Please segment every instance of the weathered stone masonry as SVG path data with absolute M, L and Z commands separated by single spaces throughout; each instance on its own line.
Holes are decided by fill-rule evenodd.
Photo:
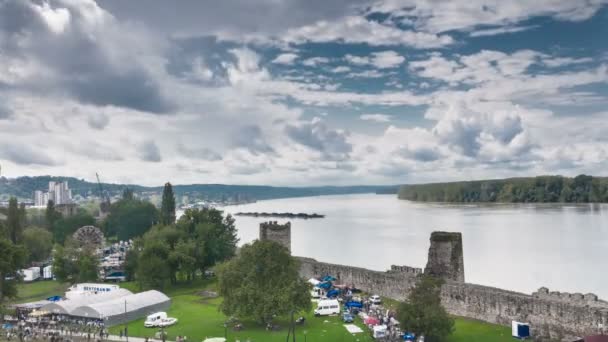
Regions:
M 543 287 L 531 295 L 480 285 L 464 283 L 464 264 L 462 255 L 462 238 L 460 234 L 449 234 L 438 232 L 432 234 L 428 262 L 425 271 L 445 279 L 441 294 L 443 306 L 451 314 L 497 324 L 510 325 L 512 320 L 531 322 L 533 333 L 537 336 L 546 336 L 555 338 L 596 334 L 600 332 L 599 327 L 608 325 L 608 302 L 600 300 L 593 294 L 575 294 L 552 292 Z M 298 257 L 301 263 L 300 275 L 305 278 L 331 275 L 337 278 L 339 283 L 355 286 L 367 292 L 398 300 L 406 299 L 418 276 L 422 273 L 420 269 L 406 266 L 393 266 L 390 271 L 382 272 L 356 267 L 320 262 L 313 259 Z
M 282 224 L 278 224 L 277 221 L 262 222 L 259 227 L 259 237 L 261 241 L 268 240 L 274 241 L 284 246 L 291 252 L 291 223 L 289 222 Z

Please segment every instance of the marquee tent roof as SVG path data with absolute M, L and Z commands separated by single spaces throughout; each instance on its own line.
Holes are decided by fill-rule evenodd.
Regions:
M 84 295 L 56 302 L 51 302 L 41 307 L 40 310 L 43 311 L 56 314 L 60 314 L 71 315 L 74 309 L 86 305 L 108 301 L 132 295 L 132 292 L 126 289 L 121 288 L 116 290 L 96 294 Z
M 113 325 L 118 324 L 148 315 L 155 312 L 161 311 L 168 308 L 170 304 L 170 298 L 158 291 L 151 290 L 114 299 L 107 301 L 84 305 L 74 309 L 71 313 L 72 316 L 82 317 L 92 319 L 100 319 L 105 321 L 107 325 Z

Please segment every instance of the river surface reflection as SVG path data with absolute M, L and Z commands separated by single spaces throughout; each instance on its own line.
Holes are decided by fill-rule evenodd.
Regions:
M 466 281 L 486 285 L 530 293 L 542 286 L 548 287 L 552 290 L 598 294 L 602 299 L 608 299 L 608 204 L 515 204 L 465 205 L 420 203 L 398 200 L 394 195 L 362 195 L 328 196 L 273 200 L 223 208 L 227 212 L 300 212 L 325 214 L 325 219 L 292 220 L 292 251 L 294 255 L 311 257 L 321 261 L 385 270 L 392 264 L 425 267 L 430 233 L 435 230 L 458 231 L 463 232 Z M 268 219 L 237 216 L 236 222 L 242 244 L 257 239 L 259 223 Z M 283 223 L 287 220 L 273 219 Z

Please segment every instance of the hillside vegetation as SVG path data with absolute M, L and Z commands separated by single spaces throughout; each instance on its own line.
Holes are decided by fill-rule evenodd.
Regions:
M 192 184 L 190 185 L 174 185 L 173 189 L 176 196 L 190 195 L 196 197 L 202 195 L 214 199 L 239 195 L 251 199 L 260 200 L 296 197 L 366 193 L 392 191 L 396 192 L 397 186 L 329 186 L 307 187 L 282 187 L 247 185 L 203 184 Z M 71 190 L 74 195 L 88 196 L 98 194 L 98 187 L 97 183 L 71 177 L 59 177 L 45 176 L 29 177 L 25 176 L 12 179 L 0 177 L 0 195 L 31 199 L 35 190 L 48 190 L 48 181 L 68 181 Z M 120 195 L 126 187 L 137 193 L 152 192 L 160 193 L 163 186 L 151 187 L 136 185 L 102 183 L 103 189 L 111 195 Z
M 478 202 L 524 203 L 543 202 L 583 203 L 600 202 L 608 202 L 608 177 L 594 177 L 586 175 L 580 175 L 573 178 L 558 176 L 542 176 L 526 178 L 513 178 L 497 180 L 489 180 L 454 182 L 411 185 L 403 185 L 400 189 L 398 195 L 400 199 L 415 201 L 442 202 L 455 202 L 459 203 Z

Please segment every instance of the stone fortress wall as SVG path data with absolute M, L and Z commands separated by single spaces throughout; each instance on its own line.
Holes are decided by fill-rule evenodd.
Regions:
M 462 237 L 460 233 L 434 232 L 431 236 L 428 261 L 424 272 L 444 279 L 445 283 L 442 288 L 441 295 L 442 304 L 450 314 L 498 324 L 510 326 L 512 320 L 530 323 L 533 335 L 559 339 L 598 334 L 608 327 L 608 302 L 600 300 L 593 294 L 588 294 L 551 292 L 544 287 L 532 294 L 526 294 L 464 282 L 464 260 L 462 244 Z M 300 272 L 301 276 L 307 278 L 331 275 L 337 278 L 338 282 L 356 287 L 366 292 L 401 301 L 406 298 L 422 272 L 420 268 L 405 266 L 392 266 L 391 270 L 384 272 L 349 266 L 321 262 L 310 258 L 297 257 L 301 263 Z M 277 241 L 285 245 L 285 234 Z M 273 235 L 260 236 L 260 238 L 272 239 Z
M 276 221 L 262 222 L 259 227 L 259 239 L 263 241 L 268 240 L 274 241 L 284 246 L 291 252 L 291 223 L 280 224 Z

